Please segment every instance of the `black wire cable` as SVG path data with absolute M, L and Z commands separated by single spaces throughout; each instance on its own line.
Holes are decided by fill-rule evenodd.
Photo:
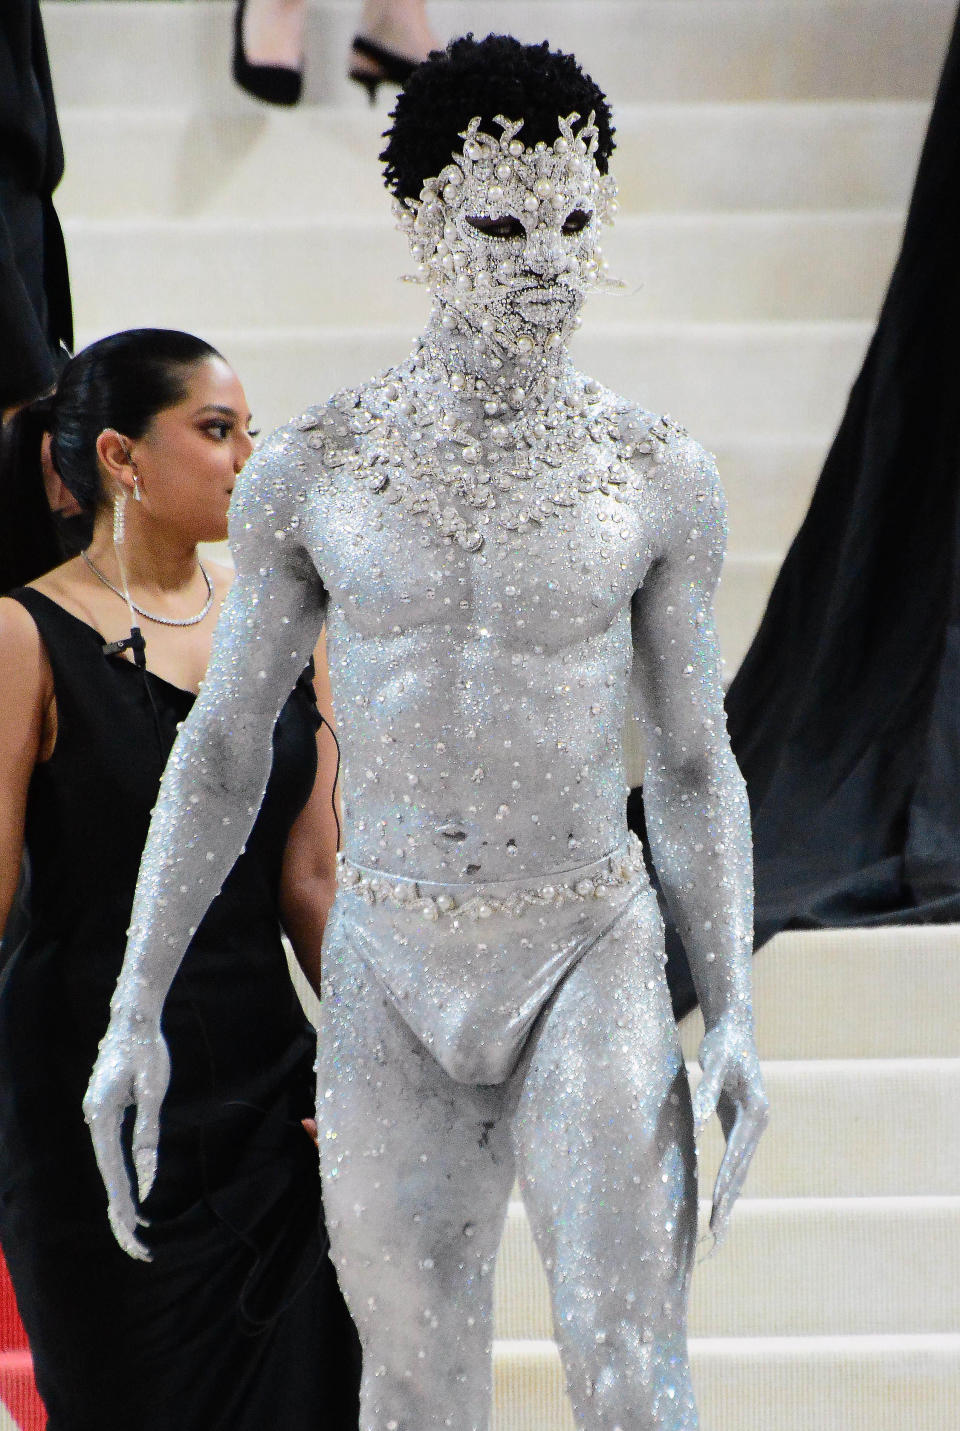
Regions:
M 342 761 L 341 749 L 335 731 L 330 723 L 318 712 L 318 716 L 321 727 L 326 726 L 332 736 L 337 752 L 337 763 L 334 781 L 331 792 L 331 806 L 336 824 L 337 836 L 337 848 L 339 852 L 342 841 L 342 828 L 336 806 L 336 796 L 339 780 Z

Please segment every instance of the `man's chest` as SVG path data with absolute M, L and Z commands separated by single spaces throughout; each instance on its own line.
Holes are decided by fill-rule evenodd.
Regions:
M 659 527 L 656 504 L 587 472 L 581 481 L 561 483 L 558 473 L 530 477 L 510 498 L 501 493 L 486 507 L 473 506 L 461 487 L 403 484 L 402 478 L 377 487 L 371 479 L 334 483 L 321 503 L 312 535 L 313 558 L 331 598 L 348 624 L 366 636 L 397 636 L 424 626 L 477 627 L 518 646 L 561 647 L 609 626 L 639 586 L 656 547 Z

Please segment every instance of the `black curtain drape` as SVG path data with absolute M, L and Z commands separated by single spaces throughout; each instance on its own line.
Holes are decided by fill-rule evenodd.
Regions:
M 747 781 L 754 823 L 758 947 L 780 929 L 960 920 L 960 320 L 960 16 L 952 36 L 919 167 L 901 250 L 870 347 L 807 514 L 781 569 L 757 635 L 727 695 L 727 710 L 733 748 Z M 696 1002 L 683 950 L 673 935 L 669 973 L 676 1011 L 683 1013 Z M 639 791 L 631 793 L 630 823 L 643 826 Z
M 0 0 L 0 410 L 36 398 L 53 387 L 59 372 L 61 348 L 73 346 L 71 299 L 64 240 L 51 197 L 63 173 L 63 154 L 41 16 L 39 0 Z

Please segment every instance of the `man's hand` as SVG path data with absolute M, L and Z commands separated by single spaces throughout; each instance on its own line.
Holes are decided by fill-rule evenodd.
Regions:
M 698 1136 L 716 1109 L 726 1138 L 726 1148 L 718 1173 L 713 1195 L 710 1228 L 718 1247 L 727 1233 L 733 1206 L 742 1189 L 753 1154 L 769 1119 L 769 1102 L 765 1094 L 751 1022 L 731 1014 L 721 1016 L 707 1031 L 697 1055 L 704 1075 L 693 1099 L 695 1130 Z
M 133 1258 L 150 1261 L 150 1252 L 137 1235 L 137 1226 L 146 1224 L 135 1205 L 124 1161 L 122 1131 L 127 1108 L 136 1108 L 132 1147 L 141 1204 L 148 1194 L 156 1176 L 160 1108 L 170 1080 L 170 1057 L 158 1021 L 115 1012 L 102 1042 L 83 1104 L 84 1116 L 89 1125 L 97 1162 L 108 1194 L 108 1217 L 118 1243 Z

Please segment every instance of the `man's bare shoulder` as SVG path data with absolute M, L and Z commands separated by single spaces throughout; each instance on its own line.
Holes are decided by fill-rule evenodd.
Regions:
M 258 445 L 239 476 L 231 513 L 264 501 L 285 502 L 308 487 L 314 487 L 328 466 L 336 464 L 337 453 L 355 446 L 362 420 L 356 416 L 362 411 L 364 388 L 343 389 L 326 400 L 305 409 L 285 423 L 272 430 Z
M 310 407 L 272 434 L 265 445 L 275 446 L 289 456 L 293 450 L 301 450 L 314 470 L 323 469 L 326 463 L 336 467 L 340 461 L 363 446 L 364 440 L 381 428 L 385 417 L 384 405 L 397 397 L 399 388 L 392 371 L 388 370 L 357 386 L 342 389 L 324 401 Z
M 714 499 L 720 490 L 715 457 L 693 437 L 684 426 L 669 415 L 649 410 L 608 390 L 602 390 L 602 410 L 613 434 L 620 461 L 628 464 L 644 490 L 652 480 L 672 507 L 684 507 L 707 498 Z

